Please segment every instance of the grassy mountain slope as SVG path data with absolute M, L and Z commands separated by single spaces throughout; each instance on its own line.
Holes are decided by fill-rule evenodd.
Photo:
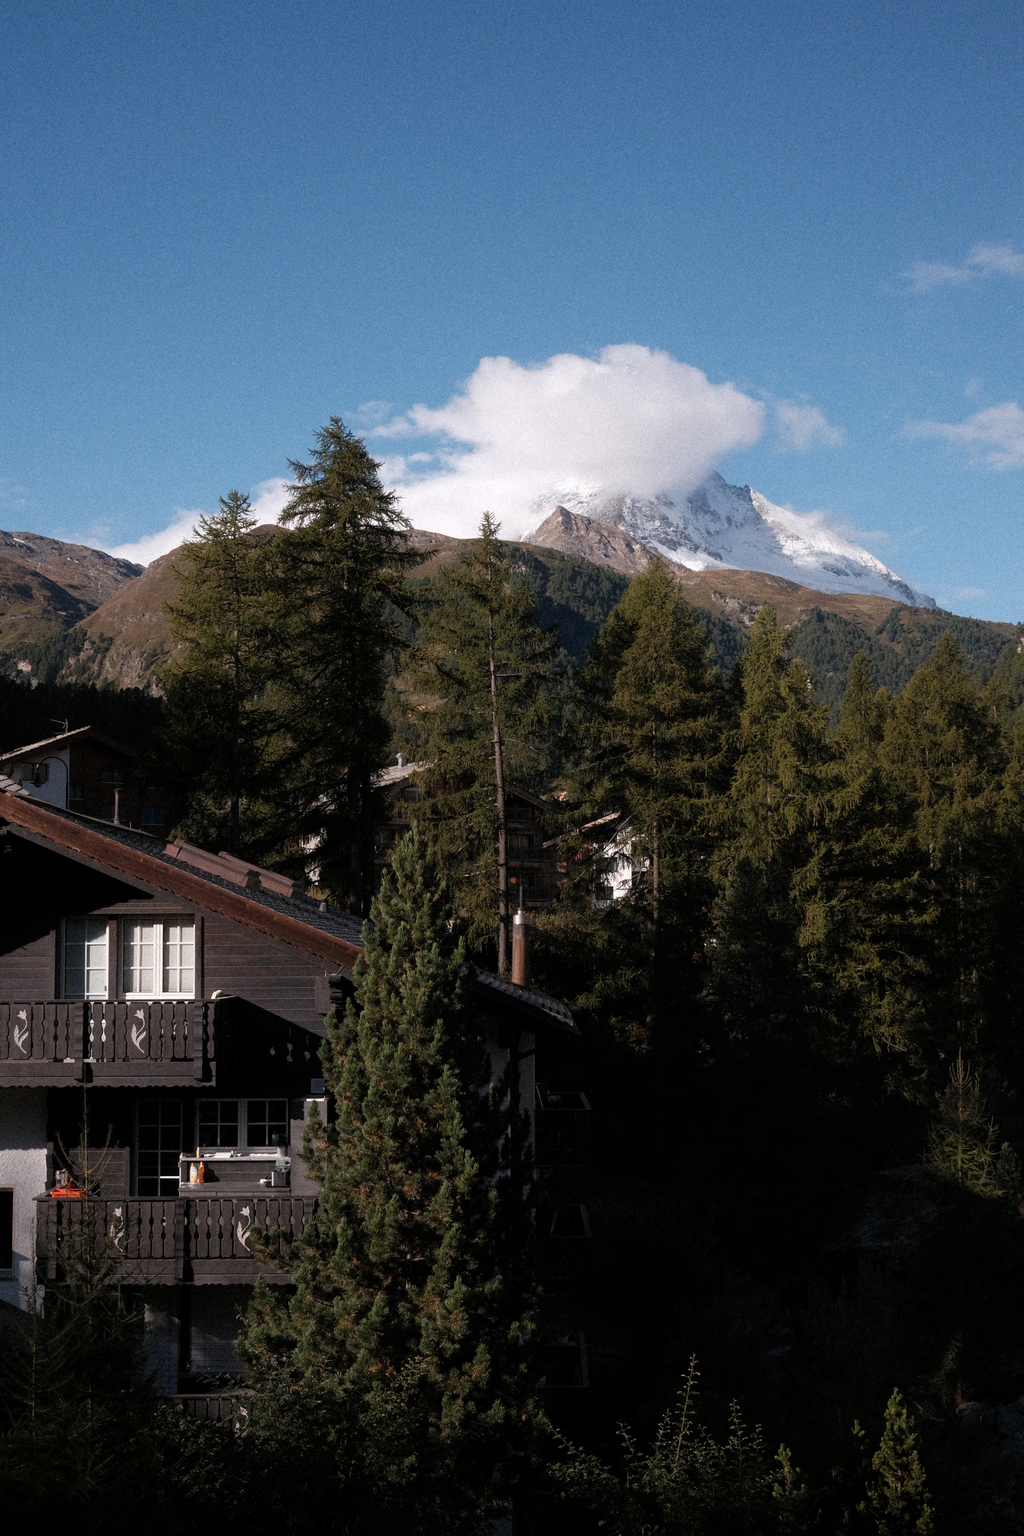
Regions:
M 158 672 L 172 654 L 166 606 L 177 593 L 176 550 L 140 570 L 98 552 L 32 536 L 0 534 L 0 674 L 30 680 L 159 693 Z M 822 698 L 834 704 L 841 696 L 848 667 L 858 649 L 868 652 L 876 682 L 899 692 L 948 627 L 953 631 L 977 677 L 988 676 L 1009 644 L 1015 655 L 1018 626 L 964 618 L 938 609 L 913 608 L 866 594 L 824 595 L 781 577 L 745 570 L 694 571 L 675 568 L 684 597 L 705 613 L 717 666 L 725 675 L 741 653 L 745 636 L 761 608 L 770 602 L 791 631 L 793 651 L 808 664 Z M 565 667 L 581 662 L 595 632 L 650 554 L 643 545 L 578 516 L 549 519 L 541 531 L 566 548 L 554 548 L 535 542 L 517 544 L 519 569 L 537 593 L 542 623 L 558 625 Z M 457 560 L 467 541 L 416 529 L 410 539 L 424 554 L 413 579 L 427 586 L 441 568 Z M 253 536 L 276 537 L 278 530 L 267 525 Z
M 142 574 L 142 567 L 94 549 L 28 533 L 12 533 L 0 530 L 0 675 L 30 677 L 37 681 L 55 678 L 81 642 L 72 633 L 80 622 Z

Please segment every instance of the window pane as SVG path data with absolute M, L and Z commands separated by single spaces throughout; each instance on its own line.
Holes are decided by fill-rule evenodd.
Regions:
M 179 1157 L 181 1150 L 181 1105 L 179 1100 L 141 1100 L 138 1109 L 138 1137 L 137 1190 L 139 1197 L 176 1198 L 179 1190 Z
M 70 918 L 65 921 L 64 934 L 63 996 L 75 998 L 105 998 L 107 994 L 107 920 L 100 918 Z
M 238 1101 L 225 1101 L 204 1101 L 200 1103 L 198 1118 L 198 1146 L 212 1148 L 234 1148 L 239 1146 L 239 1126 Z
M 174 996 L 194 996 L 194 922 L 190 919 L 176 922 L 165 921 L 163 926 L 163 993 Z
M 274 1100 L 266 1101 L 250 1100 L 248 1104 L 247 1127 L 247 1143 L 249 1147 L 269 1147 L 276 1144 L 274 1139 L 280 1135 L 287 1144 L 288 1136 L 287 1109 L 287 1100 Z
M 122 978 L 121 989 L 125 994 L 153 996 L 157 991 L 155 972 L 155 952 L 158 925 L 152 920 L 123 920 L 121 928 L 122 952 Z

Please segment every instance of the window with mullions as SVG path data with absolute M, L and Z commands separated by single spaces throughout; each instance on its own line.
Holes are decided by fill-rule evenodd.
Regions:
M 278 1137 L 286 1143 L 288 1139 L 287 1100 L 249 1100 L 247 1106 L 247 1146 L 252 1147 L 270 1147 L 278 1144 Z
M 121 994 L 127 997 L 193 997 L 195 993 L 195 932 L 193 918 L 183 919 L 124 919 L 120 926 L 121 970 Z
M 235 1148 L 239 1146 L 239 1103 L 233 1100 L 202 1101 L 198 1110 L 198 1128 L 197 1145 L 206 1148 Z
M 179 1192 L 179 1159 L 182 1148 L 182 1118 L 180 1100 L 141 1100 L 138 1107 L 137 1142 L 137 1193 L 139 1197 L 176 1198 Z
M 108 921 L 104 918 L 81 917 L 66 919 L 64 923 L 62 965 L 62 995 L 66 998 L 106 998 L 108 994 Z
M 288 1100 L 277 1100 L 202 1100 L 197 1109 L 197 1146 L 204 1150 L 227 1149 L 250 1150 L 267 1150 L 289 1141 Z

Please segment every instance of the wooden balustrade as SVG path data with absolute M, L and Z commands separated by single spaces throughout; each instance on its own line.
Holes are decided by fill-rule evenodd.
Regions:
M 315 1214 L 316 1202 L 312 1197 L 272 1197 L 241 1195 L 233 1197 L 210 1197 L 185 1200 L 185 1247 L 195 1281 L 226 1282 L 245 1278 L 238 1273 L 240 1265 L 257 1266 L 251 1247 L 254 1232 L 278 1229 L 285 1235 L 277 1245 L 279 1252 L 299 1235 Z
M 219 1002 L 205 1000 L 89 1001 L 0 1002 L 0 1086 L 57 1086 L 86 1081 L 114 1085 L 151 1086 L 199 1081 L 213 1085 L 216 1081 L 217 1037 L 223 1020 Z
M 65 1264 L 85 1262 L 126 1284 L 167 1284 L 193 1280 L 200 1283 L 247 1283 L 263 1272 L 270 1282 L 288 1283 L 287 1272 L 259 1263 L 252 1250 L 255 1233 L 275 1229 L 284 1232 L 277 1251 L 300 1234 L 317 1212 L 313 1197 L 272 1197 L 241 1195 L 232 1198 L 208 1197 L 155 1200 L 123 1199 L 69 1199 L 46 1196 L 37 1198 L 37 1257 L 40 1280 L 53 1280 Z

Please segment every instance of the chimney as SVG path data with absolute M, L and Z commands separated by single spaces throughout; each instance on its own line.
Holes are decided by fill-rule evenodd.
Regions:
M 397 765 L 400 769 L 406 765 L 406 759 L 403 753 L 399 752 L 397 755 Z
M 530 981 L 529 926 L 526 912 L 521 910 L 513 915 L 512 942 L 512 967 L 511 980 L 513 984 L 522 987 L 528 986 Z

